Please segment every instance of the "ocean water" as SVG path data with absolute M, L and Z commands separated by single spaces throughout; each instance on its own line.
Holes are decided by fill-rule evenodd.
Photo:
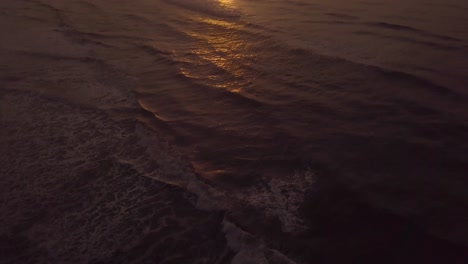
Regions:
M 368 1 L 318 0 L 67 0 L 37 0 L 1 2 L 0 70 L 2 139 L 1 178 L 0 263 L 433 263 L 465 263 L 468 244 L 468 22 L 468 3 L 458 0 Z

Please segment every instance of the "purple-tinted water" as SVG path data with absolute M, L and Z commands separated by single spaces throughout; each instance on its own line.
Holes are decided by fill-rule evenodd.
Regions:
M 6 150 L 1 156 L 2 214 L 0 245 L 6 263 L 35 262 L 86 263 L 341 263 L 345 262 L 430 263 L 461 263 L 465 258 L 468 233 L 467 225 L 468 117 L 467 101 L 468 61 L 467 5 L 462 1 L 380 1 L 232 0 L 218 1 L 200 0 L 74 1 L 45 0 L 39 1 L 6 1 L 0 5 L 2 25 L 1 64 L 3 142 Z

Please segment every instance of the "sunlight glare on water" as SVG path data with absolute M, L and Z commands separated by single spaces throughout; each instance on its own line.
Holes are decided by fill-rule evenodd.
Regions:
M 218 0 L 220 4 L 221 5 L 225 7 L 233 7 L 234 5 L 234 0 Z
M 199 41 L 199 45 L 196 45 L 192 53 L 196 58 L 192 63 L 204 65 L 209 64 L 217 69 L 215 72 L 203 72 L 203 74 L 197 73 L 198 68 L 188 68 L 182 67 L 180 71 L 185 77 L 196 80 L 211 79 L 213 87 L 223 88 L 233 92 L 240 92 L 242 86 L 246 85 L 245 81 L 242 76 L 246 75 L 245 69 L 239 66 L 254 55 L 247 51 L 245 40 L 234 32 L 226 33 L 226 30 L 239 30 L 244 27 L 230 22 L 208 18 L 199 18 L 199 22 L 209 26 L 209 30 L 199 31 L 187 31 L 186 34 Z M 220 72 L 226 73 L 230 78 L 223 77 Z

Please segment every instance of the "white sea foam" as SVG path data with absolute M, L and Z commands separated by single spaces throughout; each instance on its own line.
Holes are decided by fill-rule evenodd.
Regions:
M 234 264 L 294 264 L 296 263 L 278 251 L 269 248 L 262 242 L 250 234 L 244 231 L 225 218 L 223 221 L 223 229 L 229 248 L 236 253 L 231 263 Z
M 307 228 L 299 214 L 300 207 L 304 200 L 306 192 L 314 189 L 315 176 L 313 172 L 309 169 L 296 172 L 293 176 L 286 179 L 280 178 L 272 178 L 263 183 L 250 188 L 246 191 L 242 193 L 241 199 L 246 203 L 264 211 L 268 217 L 275 217 L 280 220 L 284 232 L 292 233 L 304 231 Z

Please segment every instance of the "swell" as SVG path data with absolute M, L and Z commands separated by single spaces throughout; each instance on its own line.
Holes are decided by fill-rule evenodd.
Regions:
M 150 38 L 137 36 L 118 34 L 99 33 L 91 32 L 86 32 L 75 30 L 69 30 L 63 32 L 68 35 L 73 37 L 80 36 L 80 37 L 85 36 L 101 39 L 107 39 L 126 40 L 133 40 L 144 41 L 153 40 Z
M 48 53 L 29 51 L 16 51 L 17 54 L 19 54 L 37 58 L 42 59 L 48 60 L 67 61 L 72 61 L 90 63 L 101 63 L 104 61 L 100 61 L 97 59 L 89 56 L 87 57 L 76 57 L 72 56 L 60 55 Z
M 229 92 L 213 87 L 217 85 L 202 77 L 212 74 L 222 77 L 222 82 L 233 80 L 238 81 L 247 88 L 251 86 L 250 78 L 262 78 L 284 86 L 293 87 L 298 90 L 306 91 L 317 84 L 326 87 L 334 87 L 334 84 L 326 84 L 319 78 L 315 80 L 310 78 L 304 79 L 303 69 L 296 73 L 291 71 L 292 76 L 285 76 L 283 72 L 277 75 L 262 66 L 262 62 L 273 65 L 284 63 L 279 60 L 285 59 L 293 65 L 300 68 L 300 65 L 322 65 L 329 69 L 334 65 L 349 68 L 351 72 L 359 72 L 361 68 L 371 72 L 375 75 L 381 76 L 381 80 L 388 80 L 392 82 L 402 82 L 438 94 L 456 97 L 457 93 L 449 87 L 440 84 L 436 82 L 410 73 L 386 68 L 376 65 L 365 64 L 340 57 L 325 56 L 306 49 L 294 48 L 285 43 L 276 43 L 267 35 L 260 33 L 254 34 L 247 29 L 234 28 L 233 30 L 237 36 L 255 41 L 251 51 L 262 50 L 258 54 L 258 62 L 254 64 L 244 62 L 237 65 L 245 74 L 241 79 L 237 79 L 230 70 L 221 68 L 209 61 L 204 61 L 200 58 L 188 58 L 195 55 L 187 51 L 181 58 L 174 58 L 172 54 L 161 50 L 154 46 L 139 46 L 151 54 L 157 56 L 171 66 L 193 69 L 195 76 L 177 73 L 177 79 L 194 84 L 201 90 L 209 90 L 221 98 L 225 96 L 243 105 L 247 104 L 255 106 L 266 103 L 265 98 L 248 98 L 246 94 Z M 409 38 L 388 36 L 366 31 L 359 31 L 354 34 L 363 34 L 423 45 L 443 50 L 458 50 L 458 47 L 442 45 L 434 42 L 416 40 Z M 287 54 L 279 57 L 273 56 L 262 58 L 276 53 Z M 285 90 L 279 92 L 278 96 L 285 95 Z M 292 78 L 297 78 L 294 82 Z
M 359 17 L 352 15 L 341 13 L 337 13 L 329 12 L 331 13 L 326 13 L 327 16 L 338 18 L 342 19 L 355 20 L 359 19 Z
M 62 14 L 62 10 L 61 10 L 57 8 L 53 5 L 39 1 L 35 0 L 26 0 L 26 1 L 34 4 L 52 13 L 53 16 L 56 20 L 59 27 L 64 28 L 69 28 L 69 26 L 65 19 L 64 15 Z
M 370 26 L 383 28 L 388 29 L 404 31 L 417 32 L 421 32 L 421 31 L 412 27 L 407 26 L 403 25 L 395 24 L 384 22 L 372 22 L 370 23 L 366 23 L 366 25 Z
M 313 65 L 321 71 L 337 71 L 333 68 L 348 69 L 351 75 L 363 71 L 373 75 L 382 84 L 392 83 L 396 89 L 401 84 L 434 94 L 448 96 L 457 100 L 459 94 L 449 87 L 432 80 L 407 72 L 391 69 L 378 65 L 372 65 L 358 62 L 341 57 L 324 56 L 307 49 L 297 49 L 285 43 L 279 43 L 261 27 L 254 27 L 252 23 L 232 22 L 240 25 L 236 27 L 225 27 L 221 24 L 214 24 L 215 29 L 221 31 L 228 31 L 237 39 L 248 40 L 252 42 L 251 46 L 242 52 L 257 54 L 254 63 L 240 61 L 235 65 L 242 70 L 242 75 L 239 79 L 228 69 L 224 69 L 208 61 L 204 61 L 192 51 L 170 51 L 161 47 L 157 41 L 153 41 L 151 45 L 136 42 L 135 47 L 156 58 L 159 64 L 171 67 L 174 71 L 169 75 L 179 82 L 184 83 L 203 94 L 210 94 L 209 99 L 227 103 L 229 105 L 238 105 L 250 110 L 268 105 L 286 105 L 290 103 L 299 101 L 294 96 L 294 92 L 308 97 L 313 92 L 324 93 L 341 88 L 346 88 L 346 84 L 341 84 L 337 81 L 333 81 L 321 75 L 314 79 L 311 75 L 304 70 Z M 389 36 L 366 31 L 359 31 L 355 34 L 369 34 L 377 37 L 412 43 L 442 50 L 459 50 L 456 45 L 445 45 L 434 42 L 417 40 L 410 38 Z M 192 36 L 186 33 L 191 24 L 182 28 L 172 27 L 170 32 L 175 32 L 180 39 L 188 39 L 191 46 L 206 40 L 203 35 Z M 257 95 L 254 87 L 256 79 L 265 80 L 274 93 Z M 422 32 L 417 29 L 400 25 L 376 23 L 371 25 L 377 27 L 384 27 L 393 30 L 412 32 Z M 287 64 L 299 70 L 296 72 L 290 70 L 276 74 L 263 65 L 283 65 Z M 218 86 L 233 81 L 245 90 L 240 92 L 233 92 Z M 191 68 L 192 74 L 187 75 L 181 73 L 180 68 Z M 207 75 L 220 76 L 219 80 L 208 80 Z M 198 99 L 203 101 L 203 96 L 190 98 L 195 104 Z M 361 81 L 370 85 L 368 81 L 360 74 Z M 319 111 L 332 114 L 328 109 L 324 108 Z M 252 28 L 257 29 L 255 33 L 251 32 Z M 203 21 L 196 21 L 202 25 Z M 283 87 L 293 88 L 288 90 Z
M 449 36 L 436 34 L 431 32 L 429 32 L 412 27 L 404 25 L 397 24 L 385 22 L 370 22 L 366 23 L 363 23 L 363 25 L 385 29 L 408 32 L 412 33 L 416 33 L 420 35 L 446 41 L 462 42 L 462 40 L 460 39 Z
M 163 0 L 165 3 L 194 12 L 200 13 L 211 16 L 227 18 L 239 18 L 240 14 L 237 13 L 233 10 L 225 8 L 219 5 L 218 1 L 207 0 L 209 1 L 201 0 L 190 0 L 192 1 L 184 0 Z
M 178 71 L 173 72 L 172 77 L 179 82 L 185 83 L 193 89 L 199 90 L 201 95 L 209 94 L 211 99 L 221 102 L 224 102 L 235 105 L 239 105 L 245 107 L 260 107 L 263 103 L 253 98 L 250 98 L 239 93 L 233 92 L 225 89 L 221 89 L 205 83 L 198 78 L 188 76 Z M 230 76 L 229 79 L 233 77 L 230 72 L 206 61 L 204 67 L 201 67 L 197 62 L 197 64 L 181 61 L 172 57 L 172 53 L 159 49 L 153 46 L 145 45 L 139 45 L 138 47 L 153 56 L 158 57 L 159 62 L 169 66 L 178 68 L 187 66 L 196 68 L 198 69 L 203 68 L 202 73 L 208 75 L 207 70 L 210 74 L 225 75 Z
M 290 51 L 295 57 L 299 56 L 306 60 L 308 58 L 312 61 L 318 61 L 329 68 L 332 64 L 341 65 L 350 64 L 349 68 L 357 70 L 360 69 L 366 69 L 381 76 L 386 80 L 401 82 L 405 82 L 409 84 L 413 84 L 425 89 L 441 94 L 451 96 L 457 95 L 457 93 L 449 87 L 437 83 L 428 79 L 409 73 L 390 69 L 376 65 L 367 64 L 358 62 L 341 57 L 336 57 L 320 55 L 307 49 L 297 48 Z
M 439 8 L 455 9 L 459 10 L 463 10 L 467 11 L 468 9 L 468 7 L 457 4 L 445 3 L 429 3 L 425 5 L 432 6 Z
M 455 37 L 444 35 L 438 34 L 431 32 L 426 31 L 409 26 L 399 24 L 384 22 L 358 22 L 359 17 L 357 17 L 350 15 L 338 13 L 326 13 L 326 15 L 333 18 L 342 19 L 340 20 L 313 20 L 311 19 L 304 21 L 308 23 L 321 24 L 328 24 L 345 25 L 350 26 L 354 25 L 358 26 L 359 25 L 376 28 L 395 31 L 405 32 L 418 35 L 424 37 L 426 37 L 443 41 L 456 42 L 460 43 L 464 40 Z
M 454 100 L 459 95 L 453 90 L 448 87 L 440 85 L 434 82 L 424 78 L 413 75 L 409 73 L 398 71 L 385 69 L 380 67 L 374 66 L 367 66 L 382 74 L 388 78 L 399 80 L 418 85 L 437 93 L 443 95 L 451 96 Z
M 353 33 L 357 35 L 361 35 L 374 36 L 383 39 L 395 40 L 398 41 L 411 43 L 441 50 L 446 50 L 455 51 L 463 49 L 463 47 L 448 45 L 440 44 L 435 42 L 418 40 L 417 39 L 401 36 L 391 36 L 369 31 L 364 31 L 360 30 L 362 31 L 356 31 Z
M 298 59 L 299 64 L 309 64 L 303 60 L 315 61 L 322 56 L 309 50 L 294 49 L 286 43 L 282 43 L 278 45 L 265 28 L 261 26 L 257 27 L 252 27 L 253 23 L 249 23 L 245 24 L 236 20 L 234 23 L 239 26 L 225 26 L 221 23 L 211 23 L 208 25 L 218 27 L 222 30 L 227 30 L 237 38 L 251 41 L 259 47 L 252 47 L 259 50 L 265 49 L 270 50 L 275 48 L 279 48 L 288 54 L 292 54 L 294 58 L 299 53 L 308 55 Z M 389 69 L 379 65 L 369 65 L 344 58 L 330 56 L 329 58 L 338 64 L 351 63 L 358 68 L 364 68 L 370 70 L 388 80 L 404 82 L 410 84 L 426 89 L 439 94 L 454 96 L 458 94 L 450 88 L 428 79 L 416 75 L 411 73 L 397 70 Z M 344 13 L 338 13 L 328 12 L 328 16 L 344 19 L 347 21 L 324 21 L 324 23 L 336 23 L 364 25 L 370 27 L 375 27 L 389 30 L 406 32 L 445 41 L 458 43 L 463 41 L 460 39 L 443 35 L 436 34 L 405 25 L 383 22 L 354 22 L 360 18 Z M 379 38 L 411 43 L 435 49 L 447 51 L 458 51 L 464 48 L 457 45 L 451 44 L 445 44 L 433 41 L 419 40 L 411 37 L 401 36 L 392 36 L 366 31 L 356 31 L 355 34 L 368 35 L 375 36 Z M 242 65 L 239 66 L 244 69 L 245 75 L 249 78 L 248 74 L 255 76 L 270 76 L 270 78 L 276 78 L 267 71 L 260 69 L 256 64 Z M 233 78 L 230 72 L 213 65 L 204 66 L 208 72 L 201 69 L 197 69 L 201 76 L 208 74 L 223 75 L 227 79 Z M 190 3 L 183 1 L 172 1 L 166 0 L 172 4 L 192 6 L 205 6 L 199 2 Z M 304 91 L 309 85 L 282 79 L 284 83 L 291 86 L 301 87 Z M 179 78 L 190 78 L 192 82 L 197 82 L 208 86 L 213 85 L 195 77 L 186 76 L 179 76 Z M 205 12 L 204 15 L 215 16 L 221 15 L 218 13 Z M 242 85 L 250 86 L 248 80 L 242 80 Z M 251 27 L 259 31 L 256 32 L 250 32 Z M 200 65 L 189 65 L 193 68 L 200 67 Z M 231 16 L 225 16 L 224 19 L 229 20 Z M 183 30 L 172 28 L 176 31 L 183 32 Z M 191 38 L 195 37 L 182 33 Z M 235 96 L 246 96 L 237 94 Z M 272 50 L 272 54 L 276 53 Z
M 104 15 L 105 11 L 99 4 L 94 3 L 88 0 L 81 0 L 77 1 L 77 3 L 80 7 L 80 11 L 82 8 L 86 9 L 87 12 L 93 13 L 97 13 L 101 15 Z

